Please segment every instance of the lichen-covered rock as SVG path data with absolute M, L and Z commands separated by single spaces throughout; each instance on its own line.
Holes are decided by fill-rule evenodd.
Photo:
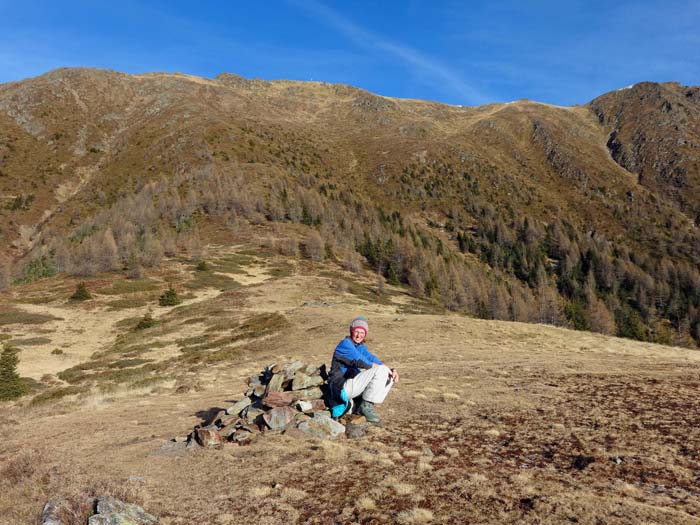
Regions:
M 65 525 L 60 519 L 60 509 L 66 504 L 65 500 L 51 500 L 46 503 L 42 512 L 41 521 L 42 525 Z
M 241 412 L 253 402 L 249 397 L 244 397 L 239 400 L 233 405 L 226 410 L 227 414 L 235 416 L 239 416 Z
M 321 385 L 325 381 L 319 376 L 321 375 L 310 376 L 301 373 L 297 373 L 294 377 L 292 384 L 292 390 L 296 391 Z
M 155 524 L 159 521 L 156 517 L 148 513 L 140 507 L 136 505 L 123 502 L 110 496 L 97 498 L 96 507 L 96 514 L 90 517 L 88 521 L 88 525 L 150 525 Z
M 287 406 L 281 407 L 274 408 L 263 415 L 266 424 L 273 430 L 283 430 L 294 418 L 298 412 L 290 407 Z
M 334 438 L 345 433 L 345 426 L 334 420 L 328 415 L 321 413 L 315 413 L 312 418 L 305 420 L 298 424 L 298 429 L 311 436 L 323 439 Z

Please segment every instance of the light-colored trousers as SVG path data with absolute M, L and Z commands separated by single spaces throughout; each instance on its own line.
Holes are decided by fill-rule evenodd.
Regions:
M 381 365 L 363 371 L 356 376 L 345 381 L 343 388 L 349 399 L 355 398 L 361 395 L 362 399 L 377 404 L 382 403 L 393 385 L 393 380 L 389 381 L 389 376 L 391 372 L 390 368 L 385 365 Z

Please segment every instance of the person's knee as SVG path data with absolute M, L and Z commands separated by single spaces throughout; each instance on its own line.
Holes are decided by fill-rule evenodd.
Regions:
M 387 366 L 383 364 L 377 367 L 376 370 L 375 374 L 379 375 L 385 378 L 388 377 L 391 372 L 391 369 Z

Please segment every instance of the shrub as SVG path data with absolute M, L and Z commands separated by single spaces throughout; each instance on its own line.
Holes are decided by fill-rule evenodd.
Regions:
M 314 231 L 308 237 L 304 246 L 304 252 L 306 257 L 315 261 L 322 261 L 325 256 L 325 243 L 318 232 Z
M 159 302 L 160 306 L 174 306 L 180 304 L 182 301 L 176 292 L 171 285 L 159 298 Z
M 282 255 L 288 256 L 292 256 L 296 257 L 299 253 L 299 249 L 297 239 L 287 238 L 285 239 L 281 239 L 277 244 L 277 251 Z
M 156 325 L 157 321 L 153 318 L 151 312 L 147 312 L 140 320 L 134 329 L 137 331 L 147 329 L 152 327 Z
M 205 260 L 200 260 L 202 261 L 199 261 L 195 269 L 200 272 L 209 271 L 209 266 Z
M 23 277 L 18 281 L 21 283 L 30 283 L 39 279 L 54 276 L 57 272 L 55 262 L 51 255 L 43 255 L 34 259 L 25 267 Z
M 62 355 L 64 354 L 63 350 L 59 348 L 56 348 L 51 351 L 52 356 L 53 355 Z
M 75 291 L 69 299 L 77 301 L 82 301 L 92 299 L 92 297 L 88 290 L 87 290 L 85 282 L 78 283 Z
M 11 400 L 22 396 L 27 392 L 27 388 L 21 380 L 17 372 L 17 365 L 19 360 L 17 355 L 19 350 L 7 344 L 3 344 L 0 356 L 0 400 Z

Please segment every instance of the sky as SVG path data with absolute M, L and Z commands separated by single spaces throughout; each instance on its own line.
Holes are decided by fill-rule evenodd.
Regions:
M 700 0 L 651 0 L 606 2 L 595 0 L 560 1 L 346 0 L 257 0 L 84 1 L 0 0 L 0 83 L 36 76 L 59 67 L 90 66 L 130 73 L 178 72 L 211 78 L 224 71 L 250 78 L 304 80 L 350 84 L 384 96 L 433 100 L 449 104 L 474 105 L 525 98 L 557 105 L 583 104 L 604 93 L 643 81 L 676 81 L 686 85 L 700 85 Z

